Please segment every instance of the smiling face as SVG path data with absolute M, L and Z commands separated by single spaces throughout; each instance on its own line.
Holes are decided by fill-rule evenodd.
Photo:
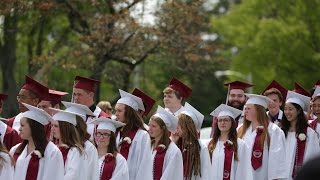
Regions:
M 268 109 L 271 114 L 273 114 L 273 115 L 278 113 L 282 104 L 282 102 L 280 100 L 279 96 L 276 94 L 271 94 L 266 97 L 270 98 L 272 100 L 271 103 L 268 104 Z
M 231 89 L 229 93 L 228 102 L 229 105 L 240 110 L 242 110 L 245 103 L 246 98 L 243 90 L 239 89 Z
M 298 112 L 299 113 L 296 107 L 291 103 L 286 103 L 284 109 L 284 113 L 286 117 L 289 122 L 296 121 L 298 116 Z
M 97 130 L 94 137 L 95 139 L 95 141 L 98 147 L 108 147 L 110 142 L 111 131 L 106 129 L 97 129 Z

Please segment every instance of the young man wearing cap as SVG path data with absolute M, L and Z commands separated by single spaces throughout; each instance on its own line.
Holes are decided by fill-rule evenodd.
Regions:
M 27 109 L 22 103 L 28 104 L 33 106 L 37 106 L 41 99 L 49 93 L 48 88 L 28 76 L 26 76 L 25 84 L 22 87 L 17 96 L 17 99 L 19 106 L 20 113 L 18 115 L 8 119 L 7 124 L 9 126 L 16 130 L 18 133 L 19 131 L 20 125 L 20 121 L 23 112 L 27 111 Z
M 278 125 L 281 120 L 283 115 L 283 111 L 280 109 L 283 103 L 283 101 L 286 97 L 287 91 L 284 87 L 280 85 L 277 81 L 273 80 L 263 92 L 263 95 L 266 96 L 272 100 L 272 102 L 268 104 L 268 109 L 267 113 L 269 118 L 271 121 L 272 122 Z
M 15 130 L 8 126 L 3 122 L 0 119 L 0 139 L 2 143 L 6 146 L 7 150 L 10 150 L 10 148 L 17 144 L 21 142 L 21 140 L 19 134 Z M 7 96 L 6 94 L 0 94 L 0 114 L 2 113 L 2 109 L 4 101 L 6 100 Z
M 88 126 L 87 130 L 91 135 L 91 140 L 92 140 L 94 132 L 94 125 L 90 123 L 94 118 L 101 117 L 110 117 L 98 107 L 95 105 L 94 100 L 95 91 L 100 81 L 84 77 L 78 76 L 76 76 L 75 81 L 75 83 L 73 89 L 73 102 L 75 103 L 84 105 L 88 107 L 93 113 L 93 117 L 88 117 L 86 121 Z
M 163 100 L 165 108 L 168 111 L 176 116 L 178 116 L 183 109 L 182 110 L 183 105 L 182 104 L 186 98 L 187 98 L 191 95 L 192 91 L 193 90 L 177 79 L 173 77 L 169 83 L 169 85 L 163 90 L 164 96 Z
M 251 84 L 239 81 L 232 81 L 234 82 L 225 83 L 224 85 L 228 87 L 227 101 L 226 99 L 227 105 L 228 105 L 235 108 L 241 110 L 242 112 L 247 99 L 245 95 L 245 90 L 248 88 L 252 87 L 253 85 Z M 213 136 L 215 124 L 217 123 L 217 120 L 214 116 L 213 118 L 211 134 L 210 138 L 211 137 Z M 235 118 L 236 124 L 238 127 L 238 124 L 243 123 L 241 122 L 242 120 L 241 115 L 239 115 L 239 116 Z

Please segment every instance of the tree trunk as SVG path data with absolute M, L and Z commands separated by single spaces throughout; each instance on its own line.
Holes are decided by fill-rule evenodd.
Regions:
M 3 112 L 2 116 L 6 117 L 10 117 L 17 114 L 18 110 L 17 109 L 17 105 L 16 96 L 18 91 L 17 88 L 16 82 L 14 76 L 14 69 L 16 61 L 16 48 L 17 44 L 16 40 L 17 28 L 17 15 L 13 13 L 13 14 L 5 16 L 4 23 L 4 27 L 3 44 L 1 44 L 0 49 L 0 60 L 2 72 L 2 78 L 3 78 L 2 82 L 3 92 L 9 95 L 8 98 L 4 104 L 5 104 Z

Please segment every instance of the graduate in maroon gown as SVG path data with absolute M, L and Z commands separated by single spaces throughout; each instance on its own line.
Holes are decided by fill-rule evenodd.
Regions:
M 23 112 L 27 111 L 27 108 L 21 103 L 25 103 L 33 106 L 37 106 L 41 99 L 49 93 L 48 88 L 28 76 L 26 76 L 25 84 L 22 87 L 17 96 L 17 100 L 19 105 L 19 109 L 20 113 L 17 115 L 8 119 L 7 124 L 9 126 L 16 130 L 18 133 L 19 131 L 20 125 L 20 121 Z
M 13 129 L 5 124 L 7 120 L 2 118 L 0 120 L 0 137 L 1 143 L 3 143 L 7 149 L 8 150 L 15 145 L 21 142 L 21 140 L 19 134 Z M 4 101 L 6 100 L 7 96 L 6 94 L 0 94 L 0 114 L 1 114 Z

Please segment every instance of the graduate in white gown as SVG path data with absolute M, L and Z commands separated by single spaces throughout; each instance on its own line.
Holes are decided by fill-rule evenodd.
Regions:
M 0 179 L 7 180 L 13 180 L 14 170 L 14 165 L 13 161 L 6 148 L 4 144 L 0 141 Z
M 44 126 L 48 124 L 51 117 L 43 110 L 23 103 L 29 110 L 23 113 L 20 122 L 20 135 L 23 140 L 23 142 L 11 148 L 10 153 L 16 161 L 14 176 L 14 179 L 18 179 L 47 180 L 52 180 L 63 179 L 63 160 L 62 155 L 60 151 L 52 142 L 48 142 L 46 138 L 45 133 Z
M 288 174 L 288 179 L 294 179 L 303 164 L 309 160 L 318 156 L 319 156 L 320 152 L 319 139 L 317 133 L 313 129 L 309 127 L 304 111 L 308 110 L 310 102 L 310 98 L 306 96 L 290 91 L 288 93 L 284 111 L 285 116 L 283 118 L 281 122 L 281 127 L 285 133 L 286 139 L 286 162 L 285 166 L 287 170 Z
M 115 134 L 116 129 L 125 125 L 126 124 L 110 119 L 111 118 L 100 117 L 91 122 L 96 125 L 97 125 L 96 132 L 94 135 L 94 140 L 98 151 L 99 161 L 99 169 L 96 169 L 100 175 L 99 180 L 129 180 L 129 175 L 128 166 L 126 160 L 117 150 Z
M 57 139 L 57 144 L 63 156 L 64 164 L 64 180 L 72 180 L 83 179 L 87 176 L 86 171 L 83 171 L 85 162 L 85 152 L 82 145 L 81 145 L 78 133 L 75 127 L 76 125 L 76 117 L 80 115 L 56 109 L 57 113 L 52 117 L 54 120 L 52 124 L 51 130 L 54 138 Z
M 92 116 L 92 114 L 91 110 L 86 106 L 81 104 L 72 103 L 63 101 L 61 102 L 67 107 L 64 111 L 72 112 L 81 115 L 81 117 L 79 116 L 76 117 L 77 123 L 76 128 L 80 138 L 80 142 L 81 144 L 84 148 L 85 152 L 85 156 L 84 156 L 86 163 L 85 163 L 83 171 L 87 171 L 85 174 L 87 175 L 86 179 L 90 180 L 94 180 L 99 178 L 99 173 L 91 169 L 98 169 L 99 167 L 98 159 L 98 155 L 96 147 L 89 141 L 91 135 L 88 133 L 87 128 L 87 124 L 85 121 L 87 116 L 91 114 Z
M 150 119 L 149 124 L 149 133 L 151 138 L 151 142 L 153 159 L 153 180 L 165 180 L 172 179 L 183 180 L 183 164 L 182 155 L 180 150 L 175 143 L 170 140 L 170 136 L 169 132 L 173 133 L 176 131 L 178 120 L 174 115 L 170 113 L 160 106 L 158 106 L 157 111 Z
M 129 180 L 152 180 L 152 159 L 150 143 L 150 138 L 148 133 L 145 129 L 143 125 L 143 119 L 139 114 L 138 110 L 144 108 L 142 100 L 138 97 L 124 91 L 119 90 L 121 97 L 117 102 L 115 107 L 116 113 L 115 113 L 117 120 L 126 124 L 126 125 L 116 131 L 117 146 L 118 144 L 120 154 L 127 160 L 129 171 Z
M 252 94 L 246 94 L 249 98 L 246 103 L 245 111 L 244 122 L 238 129 L 238 137 L 244 140 L 248 144 L 249 150 L 251 153 L 250 161 L 251 159 L 250 168 L 246 171 L 251 171 L 253 175 L 253 180 L 266 180 L 287 178 L 287 175 L 285 167 L 285 137 L 283 132 L 278 126 L 271 122 L 269 120 L 266 113 L 266 109 L 271 100 L 265 96 L 258 95 Z
M 251 171 L 248 172 L 247 169 L 250 169 L 250 160 L 251 154 L 246 143 L 242 139 L 237 138 L 236 123 L 235 118 L 239 116 L 243 112 L 228 105 L 222 104 L 211 113 L 212 117 L 217 117 L 217 124 L 215 124 L 215 130 L 212 138 L 208 144 L 208 148 L 211 160 L 211 170 L 213 176 L 209 179 L 222 180 L 236 180 L 238 179 L 253 180 Z
M 202 114 L 188 103 L 186 102 L 183 110 L 178 117 L 177 136 L 178 134 L 179 138 L 176 143 L 181 151 L 183 157 L 184 175 L 184 179 L 189 180 L 206 180 L 210 179 L 212 172 L 210 162 L 210 158 L 209 153 L 207 147 L 198 140 L 198 135 L 197 131 L 201 128 L 204 117 Z

